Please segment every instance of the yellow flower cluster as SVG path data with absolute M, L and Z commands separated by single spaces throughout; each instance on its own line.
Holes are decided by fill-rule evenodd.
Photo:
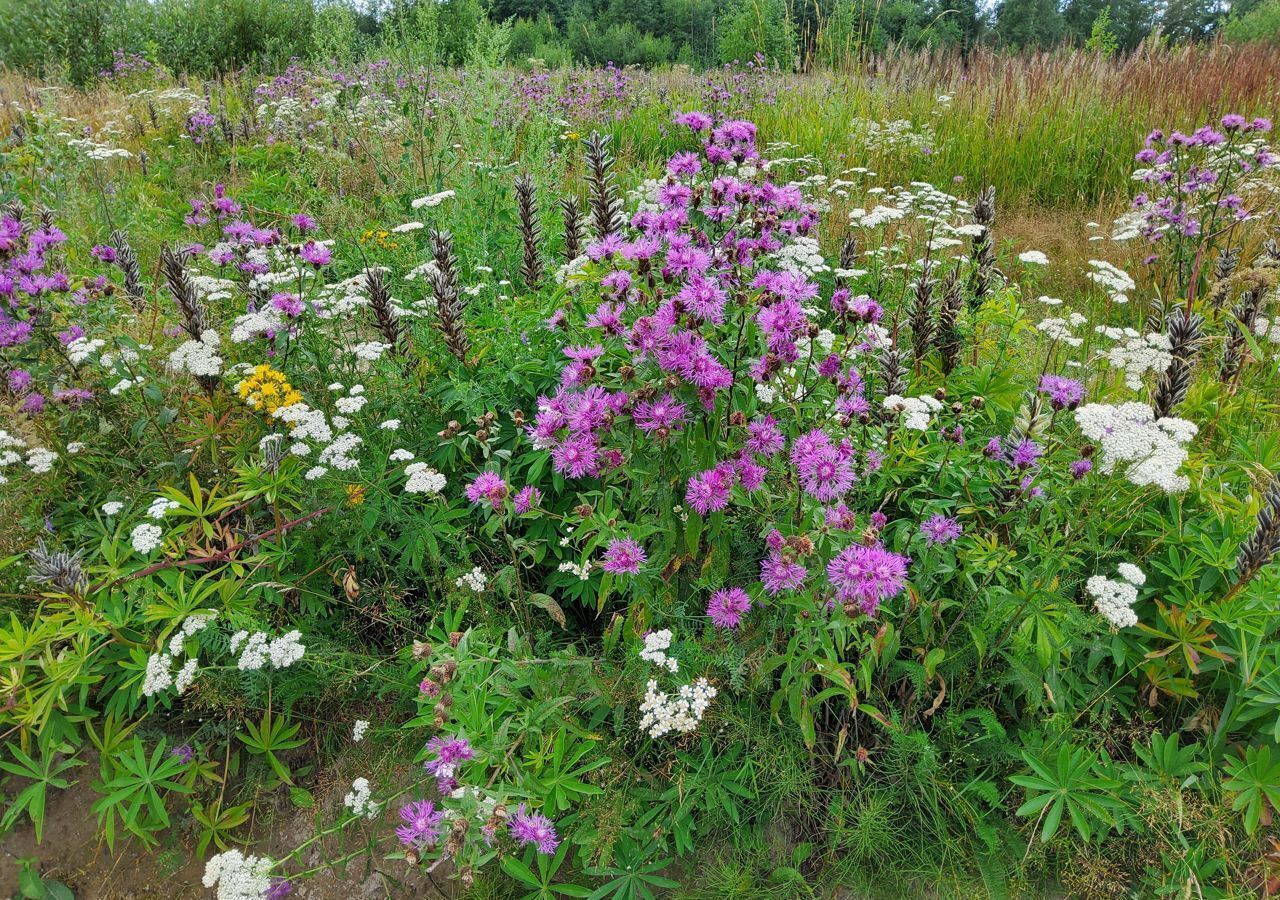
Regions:
M 367 230 L 359 237 L 359 244 L 364 245 L 373 244 L 382 249 L 398 249 L 399 245 L 397 241 L 391 238 L 391 232 L 384 230 Z
M 237 384 L 237 391 L 241 399 L 254 409 L 264 409 L 270 416 L 275 416 L 278 410 L 302 402 L 302 395 L 290 385 L 283 373 L 264 363 L 255 367 L 250 375 Z

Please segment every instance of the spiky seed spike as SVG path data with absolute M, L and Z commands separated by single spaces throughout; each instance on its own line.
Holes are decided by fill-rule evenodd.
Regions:
M 202 335 L 207 328 L 205 311 L 194 284 L 185 267 L 187 256 L 185 250 L 176 250 L 170 245 L 163 245 L 160 252 L 160 262 L 166 285 L 178 308 L 184 331 L 194 340 L 200 340 Z
M 1214 264 L 1213 271 L 1213 282 L 1210 288 L 1209 299 L 1210 305 L 1215 309 L 1221 308 L 1231 291 L 1231 279 L 1238 265 L 1241 251 L 1239 247 L 1235 248 L 1224 248 L 1219 254 Z
M 932 276 L 932 263 L 927 257 L 919 277 L 912 285 L 913 301 L 910 320 L 912 334 L 914 358 L 917 366 L 921 364 L 927 355 L 934 336 L 934 311 L 933 306 L 934 288 L 937 282 Z
M 1247 339 L 1245 331 L 1253 326 L 1260 312 L 1263 300 L 1272 282 L 1257 269 L 1242 273 L 1241 278 L 1246 279 L 1246 285 L 1235 305 L 1226 323 L 1227 337 L 1220 373 L 1220 381 L 1225 384 L 1234 380 L 1243 369 Z
M 30 581 L 51 587 L 59 593 L 71 596 L 82 596 L 89 586 L 89 579 L 82 566 L 83 551 L 50 551 L 42 540 L 38 540 L 36 547 L 28 551 L 32 572 L 28 577 Z
M 970 281 L 970 304 L 973 309 L 979 308 L 991 289 L 995 271 L 996 260 L 994 246 L 993 230 L 996 219 L 995 189 L 992 184 L 980 191 L 973 209 L 974 223 L 983 227 L 983 231 L 972 239 L 971 250 L 971 259 L 974 266 Z
M 1186 398 L 1196 357 L 1198 353 L 1204 320 L 1200 314 L 1190 312 L 1183 305 L 1169 313 L 1165 321 L 1165 330 L 1170 342 L 1171 364 L 1161 376 L 1154 395 L 1152 405 L 1157 419 L 1171 416 L 1175 410 Z
M 110 244 L 116 251 L 115 263 L 124 276 L 124 284 L 125 292 L 130 303 L 136 310 L 141 310 L 145 304 L 145 296 L 137 254 L 132 248 L 124 231 L 117 228 L 111 232 L 109 238 Z
M 949 375 L 954 369 L 958 361 L 961 345 L 958 322 L 963 300 L 958 267 L 954 267 L 948 271 L 944 281 L 942 299 L 938 310 L 937 331 L 937 338 L 944 375 Z
M 449 351 L 460 361 L 465 363 L 470 348 L 464 315 L 468 297 L 460 291 L 457 264 L 451 235 L 447 232 L 433 229 L 430 236 L 435 267 L 430 276 L 436 303 L 437 323 Z
M 1273 477 L 1257 518 L 1257 524 L 1253 533 L 1241 547 L 1236 561 L 1237 579 L 1237 588 L 1246 584 L 1280 553 L 1280 477 Z
M 884 386 L 884 395 L 904 395 L 907 389 L 906 372 L 902 359 L 902 353 L 894 346 L 890 346 L 883 349 L 879 355 L 880 371 Z
M 582 255 L 585 238 L 585 226 L 581 204 L 577 196 L 571 195 L 560 199 L 564 225 L 565 260 L 570 262 Z
M 610 137 L 595 132 L 585 141 L 588 183 L 590 190 L 590 203 L 593 227 L 597 238 L 602 238 L 609 234 L 621 231 L 624 225 L 622 201 L 618 196 L 613 170 L 614 159 L 608 148 Z
M 529 174 L 525 173 L 517 178 L 515 184 L 517 199 L 519 229 L 522 243 L 523 255 L 520 273 L 528 289 L 535 289 L 540 285 L 543 274 L 543 266 L 540 249 L 541 235 L 541 226 L 539 221 L 535 182 Z
M 366 269 L 365 275 L 371 309 L 374 315 L 376 324 L 386 343 L 390 345 L 390 351 L 393 356 L 399 356 L 404 349 L 403 345 L 407 336 L 396 314 L 389 291 L 381 271 L 377 269 Z
M 843 270 L 852 270 L 855 266 L 857 259 L 857 241 L 855 235 L 846 235 L 842 240 L 839 253 L 839 267 Z M 837 286 L 844 288 L 849 286 L 849 278 L 837 276 Z

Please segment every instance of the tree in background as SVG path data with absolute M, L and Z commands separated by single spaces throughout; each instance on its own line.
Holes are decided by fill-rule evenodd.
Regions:
M 1033 46 L 1044 47 L 1056 44 L 1063 38 L 1065 27 L 1064 19 L 1055 0 L 1004 0 L 997 10 L 995 32 L 1000 44 L 1019 47 Z
M 1237 5 L 1233 5 L 1231 16 L 1224 25 L 1222 33 L 1225 39 L 1232 42 L 1241 42 L 1259 40 L 1274 42 L 1280 42 L 1280 0 L 1266 0 L 1245 11 L 1240 11 Z
M 795 26 L 785 0 L 740 0 L 738 6 L 730 12 L 719 37 L 719 54 L 721 62 L 748 61 L 760 53 L 770 65 L 788 68 L 795 63 L 797 47 Z

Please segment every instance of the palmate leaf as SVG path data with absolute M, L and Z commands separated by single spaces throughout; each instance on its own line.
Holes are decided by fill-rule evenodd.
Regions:
M 1096 753 L 1064 743 L 1053 762 L 1047 762 L 1026 751 L 1022 756 L 1034 774 L 1011 776 L 1010 781 L 1026 789 L 1027 799 L 1015 813 L 1022 817 L 1038 816 L 1041 842 L 1048 842 L 1057 832 L 1065 815 L 1082 839 L 1088 841 L 1097 833 L 1121 826 L 1114 813 L 1125 805 L 1113 793 L 1119 782 L 1095 773 L 1098 757 Z
M 49 788 L 64 789 L 70 786 L 71 782 L 59 776 L 64 772 L 85 763 L 72 757 L 66 757 L 67 748 L 59 746 L 44 749 L 38 762 L 24 752 L 15 744 L 9 748 L 17 762 L 0 759 L 0 768 L 11 774 L 32 781 L 12 801 L 0 822 L 5 828 L 12 826 L 25 811 L 33 824 L 37 843 L 42 841 L 44 814 Z
M 1263 745 L 1247 748 L 1243 759 L 1235 758 L 1228 759 L 1225 764 L 1227 778 L 1223 783 L 1224 789 L 1233 794 L 1232 810 L 1243 811 L 1243 821 L 1247 832 L 1252 835 L 1260 825 L 1269 823 L 1274 810 L 1280 809 L 1280 759 L 1272 762 L 1271 746 Z

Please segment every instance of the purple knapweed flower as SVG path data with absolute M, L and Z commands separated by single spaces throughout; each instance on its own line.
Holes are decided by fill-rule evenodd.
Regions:
M 836 590 L 836 600 L 844 603 L 855 602 L 864 613 L 873 615 L 881 602 L 895 596 L 904 589 L 908 561 L 905 556 L 891 552 L 879 544 L 850 546 L 836 555 L 827 566 L 828 579 Z
M 642 545 L 630 538 L 621 538 L 611 540 L 602 558 L 601 567 L 604 571 L 614 574 L 637 574 L 642 564 L 647 561 L 647 555 Z
M 486 471 L 479 474 L 465 489 L 465 495 L 470 502 L 477 505 L 488 501 L 494 511 L 499 510 L 508 493 L 508 487 L 505 481 L 497 472 Z
M 529 845 L 535 846 L 538 852 L 545 855 L 552 855 L 560 843 L 553 823 L 544 815 L 528 812 L 524 804 L 521 804 L 509 822 L 510 835 L 522 846 Z
M 920 524 L 920 531 L 929 543 L 935 545 L 946 544 L 960 537 L 962 533 L 962 528 L 957 520 L 941 514 L 936 514 Z
M 410 848 L 419 849 L 433 847 L 440 839 L 443 829 L 444 810 L 436 810 L 433 802 L 428 800 L 409 802 L 399 810 L 400 817 L 405 824 L 396 828 L 395 833 L 403 845 Z
M 746 591 L 739 587 L 722 588 L 714 592 L 709 600 L 706 612 L 708 616 L 717 627 L 731 629 L 738 627 L 744 614 L 748 612 L 751 606 L 751 601 Z

